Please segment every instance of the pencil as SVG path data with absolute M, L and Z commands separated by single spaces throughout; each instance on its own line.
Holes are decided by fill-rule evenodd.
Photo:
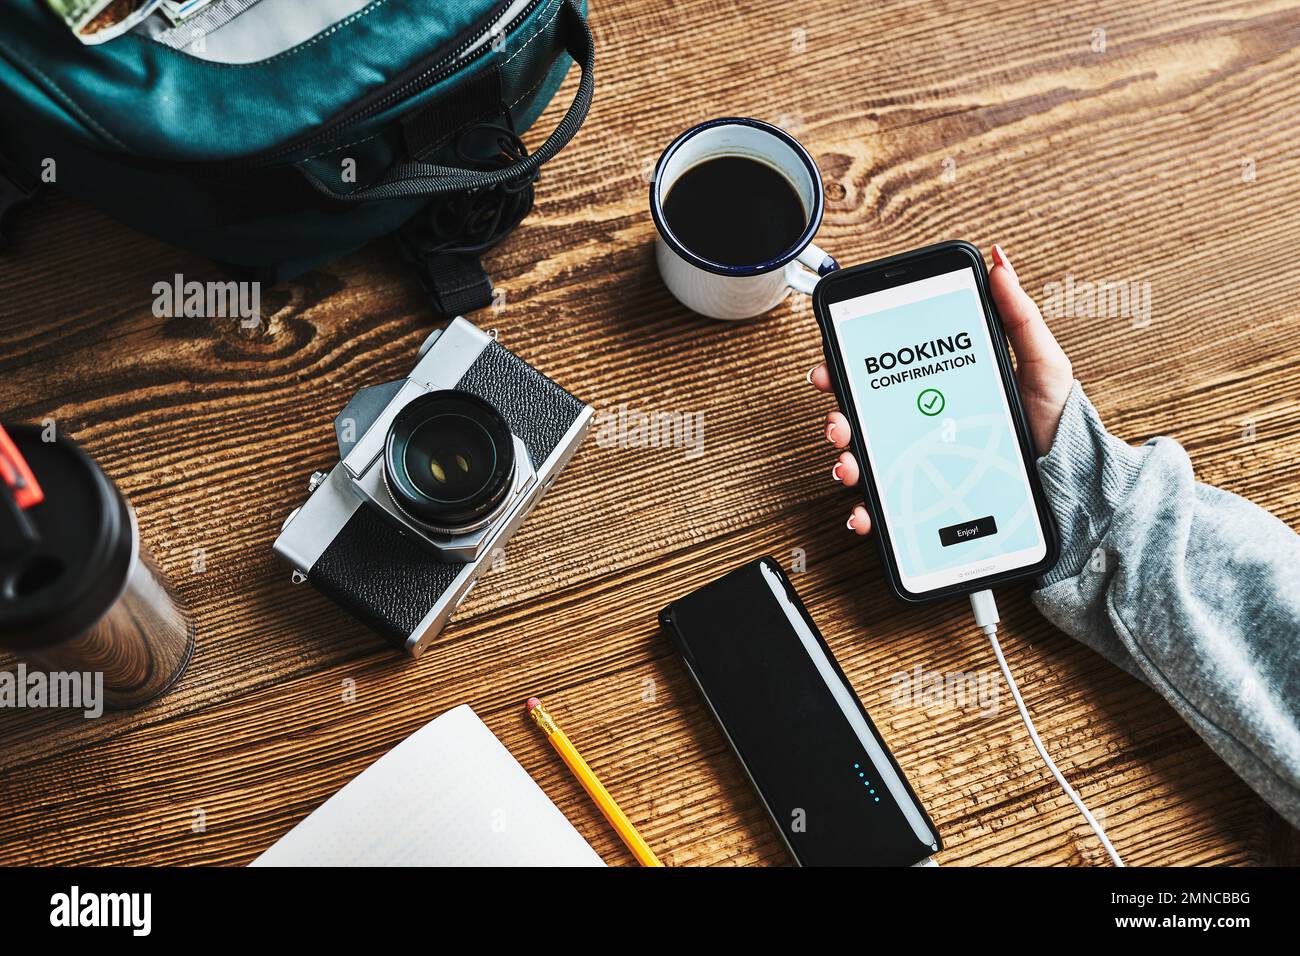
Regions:
M 597 806 L 600 811 L 641 865 L 647 867 L 660 867 L 662 864 L 564 733 L 544 709 L 536 697 L 529 699 L 526 704 L 529 715 L 543 731 L 551 744 Z

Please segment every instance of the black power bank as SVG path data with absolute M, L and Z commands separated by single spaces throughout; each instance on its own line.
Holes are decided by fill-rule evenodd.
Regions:
M 801 866 L 852 865 L 915 865 L 942 847 L 937 831 L 845 677 L 785 574 L 772 558 L 764 558 L 741 567 L 669 605 L 659 616 L 796 862 Z

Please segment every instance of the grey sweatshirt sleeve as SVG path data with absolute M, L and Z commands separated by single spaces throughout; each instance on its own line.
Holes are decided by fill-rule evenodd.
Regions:
M 1037 464 L 1062 534 L 1060 562 L 1041 581 L 1033 600 L 1049 621 L 1154 687 L 1251 787 L 1294 826 L 1300 827 L 1300 537 L 1275 517 L 1243 498 L 1195 481 L 1188 456 L 1176 441 L 1161 436 L 1135 449 L 1107 433 L 1077 381 L 1068 399 L 1052 449 Z

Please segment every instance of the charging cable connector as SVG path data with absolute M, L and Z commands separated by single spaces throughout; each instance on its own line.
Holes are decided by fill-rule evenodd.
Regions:
M 970 601 L 976 624 L 989 639 L 998 663 L 1032 741 L 1040 756 L 1060 786 L 1080 811 L 1116 866 L 1123 867 L 1124 863 L 1111 843 L 1103 829 L 1077 793 L 1064 777 L 1046 750 L 1036 730 L 1007 664 L 997 637 L 997 628 L 999 617 L 994 597 L 991 591 L 986 589 L 970 595 Z

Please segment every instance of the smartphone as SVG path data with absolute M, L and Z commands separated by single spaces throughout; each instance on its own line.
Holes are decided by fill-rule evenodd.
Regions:
M 893 593 L 903 601 L 917 602 L 971 592 L 1045 572 L 1055 564 L 1060 550 L 1057 529 L 1034 465 L 1034 455 L 1000 319 L 992 305 L 983 258 L 971 244 L 955 240 L 832 273 L 817 283 L 813 298 L 827 364 L 841 410 L 853 426 L 852 449 L 861 467 L 864 496 Z
M 942 847 L 937 831 L 780 566 L 769 557 L 745 565 L 667 606 L 659 617 L 740 762 L 796 863 L 800 865 L 916 865 Z

